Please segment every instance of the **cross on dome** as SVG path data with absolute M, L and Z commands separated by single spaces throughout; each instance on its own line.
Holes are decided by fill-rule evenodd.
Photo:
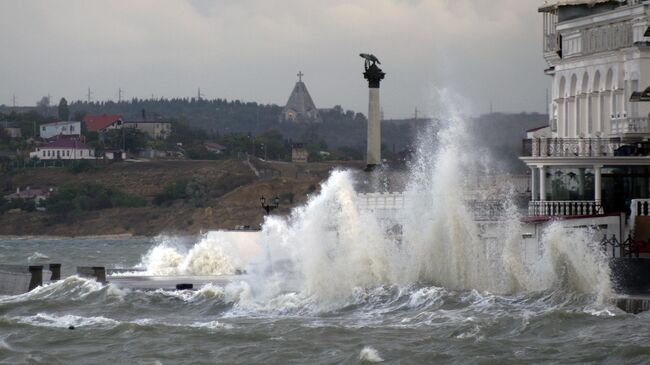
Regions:
M 303 76 L 305 75 L 301 72 L 303 71 L 298 71 L 300 72 L 296 75 L 299 77 L 299 82 L 303 81 L 302 80 L 302 76 Z

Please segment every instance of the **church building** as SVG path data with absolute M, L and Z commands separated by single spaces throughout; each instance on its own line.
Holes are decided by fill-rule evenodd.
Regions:
M 300 78 L 296 83 L 284 109 L 280 117 L 281 121 L 286 121 L 300 123 L 318 123 L 322 122 L 319 112 L 314 103 L 307 89 L 305 84 L 302 80 L 303 73 L 301 71 L 296 75 Z

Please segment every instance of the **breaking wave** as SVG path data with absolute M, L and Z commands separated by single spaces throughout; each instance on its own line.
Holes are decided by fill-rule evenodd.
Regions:
M 375 294 L 383 300 L 402 300 L 403 296 L 386 295 L 393 290 L 404 291 L 415 290 L 407 302 L 413 305 L 442 290 L 482 292 L 513 295 L 551 292 L 559 290 L 565 293 L 591 296 L 601 303 L 610 295 L 609 267 L 593 241 L 594 231 L 576 229 L 568 231 L 559 224 L 549 224 L 540 241 L 537 260 L 527 261 L 522 254 L 522 225 L 519 213 L 506 189 L 470 184 L 491 171 L 491 165 L 486 153 L 475 146 L 458 105 L 463 105 L 446 92 L 440 92 L 441 104 L 448 106 L 443 114 L 436 116 L 437 124 L 421 137 L 415 160 L 411 165 L 402 209 L 381 211 L 362 207 L 359 202 L 360 186 L 379 186 L 385 177 L 381 170 L 370 175 L 348 170 L 335 170 L 322 185 L 320 193 L 312 196 L 306 204 L 293 210 L 288 217 L 267 216 L 257 240 L 251 240 L 246 233 L 208 232 L 192 245 L 173 237 L 159 237 L 157 244 L 143 256 L 140 266 L 149 275 L 230 275 L 247 272 L 225 288 L 209 288 L 202 291 L 225 303 L 233 303 L 233 310 L 290 313 L 334 310 L 359 305 Z M 477 220 L 477 206 L 485 206 L 496 202 L 500 208 L 485 220 Z M 189 296 L 186 292 L 172 295 Z M 397 226 L 400 234 L 393 234 Z

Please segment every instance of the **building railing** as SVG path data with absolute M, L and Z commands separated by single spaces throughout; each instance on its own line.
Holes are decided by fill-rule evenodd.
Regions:
M 536 138 L 534 139 L 527 139 L 523 140 L 523 156 L 534 157 L 585 157 L 614 156 L 616 152 L 622 145 L 620 139 L 616 138 Z
M 626 117 L 624 118 L 616 118 L 612 119 L 611 129 L 611 133 L 615 135 L 620 135 L 634 133 L 639 134 L 646 133 L 650 133 L 650 118 L 646 117 Z
M 630 205 L 630 226 L 633 233 L 636 228 L 636 218 L 640 216 L 650 216 L 650 199 L 632 199 Z
M 603 214 L 604 212 L 600 202 L 594 201 L 531 201 L 529 204 L 529 216 L 582 216 Z
M 619 241 L 614 234 L 610 239 L 605 235 L 600 243 L 604 252 L 607 252 L 611 249 L 612 258 L 616 258 L 618 253 L 618 257 L 631 259 L 634 258 L 640 258 L 642 254 L 650 253 L 650 241 L 634 240 L 631 235 L 628 235 L 627 240 Z

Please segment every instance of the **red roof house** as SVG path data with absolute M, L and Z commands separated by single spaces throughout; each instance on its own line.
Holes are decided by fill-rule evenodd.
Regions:
M 83 121 L 85 125 L 87 131 L 92 132 L 99 132 L 104 131 L 112 127 L 114 128 L 122 124 L 122 117 L 119 115 L 112 115 L 108 114 L 98 115 L 92 115 L 88 114 L 83 117 Z

